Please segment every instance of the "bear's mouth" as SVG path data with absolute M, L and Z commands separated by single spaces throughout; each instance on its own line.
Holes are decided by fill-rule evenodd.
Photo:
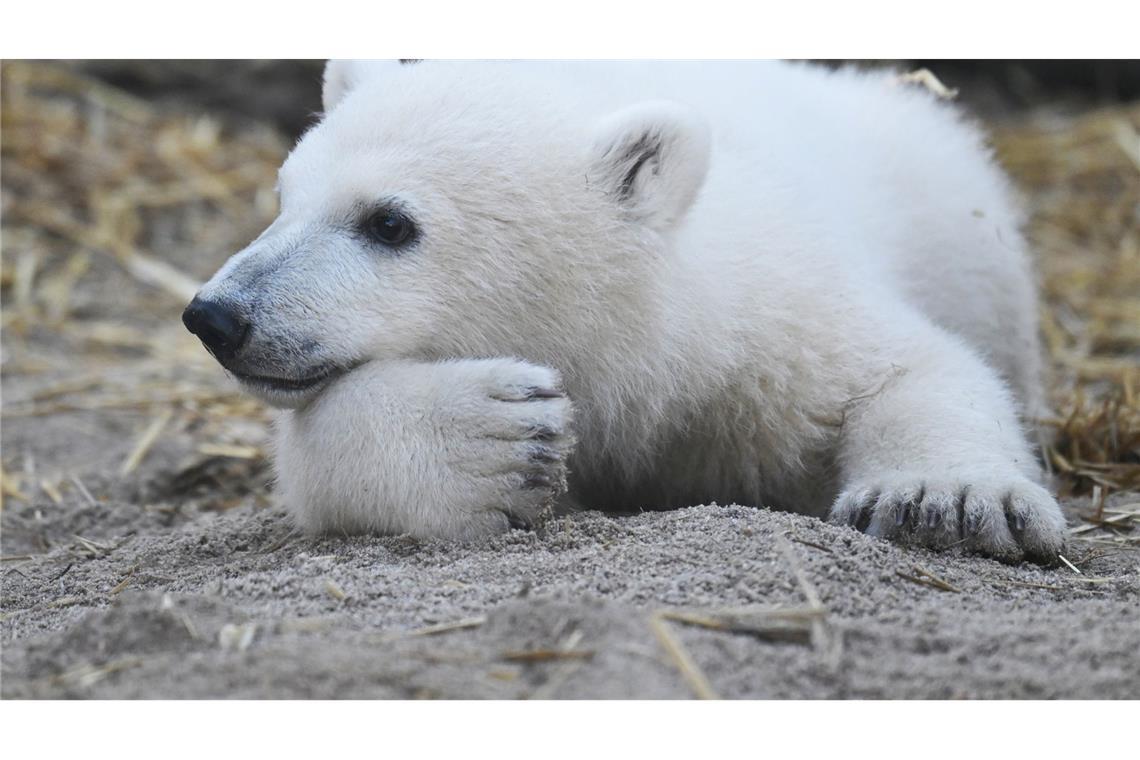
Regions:
M 310 392 L 342 373 L 340 368 L 330 365 L 326 365 L 310 371 L 303 376 L 289 378 L 245 373 L 229 370 L 232 375 L 243 385 L 256 394 L 261 395 L 302 395 Z

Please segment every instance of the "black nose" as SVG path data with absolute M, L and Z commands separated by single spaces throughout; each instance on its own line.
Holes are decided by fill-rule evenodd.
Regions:
M 241 347 L 245 340 L 249 331 L 249 324 L 232 307 L 215 301 L 205 300 L 195 297 L 183 313 L 182 318 L 184 324 L 191 333 L 199 337 L 208 350 L 221 362 L 233 357 Z

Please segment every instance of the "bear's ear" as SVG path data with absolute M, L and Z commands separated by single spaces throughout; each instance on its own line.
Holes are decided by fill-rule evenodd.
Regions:
M 326 65 L 323 78 L 322 101 L 324 112 L 329 112 L 353 89 L 367 79 L 399 65 L 416 63 L 419 59 L 402 59 L 389 61 L 346 59 L 330 59 Z
M 627 107 L 605 118 L 596 126 L 592 168 L 589 174 L 591 185 L 599 186 L 618 203 L 636 217 L 655 227 L 667 229 L 681 219 L 694 200 L 705 178 L 710 157 L 710 137 L 707 123 L 690 108 L 669 101 L 654 101 Z
M 359 84 L 362 72 L 362 61 L 338 59 L 330 59 L 326 64 L 323 77 L 322 102 L 324 112 L 328 113 L 340 102 L 349 91 Z

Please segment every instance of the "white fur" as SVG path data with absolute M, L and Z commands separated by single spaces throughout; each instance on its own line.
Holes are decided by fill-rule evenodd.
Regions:
M 202 295 L 248 302 L 255 326 L 249 354 L 279 373 L 301 364 L 354 368 L 314 394 L 262 394 L 283 407 L 276 458 L 281 495 L 301 525 L 313 531 L 405 531 L 417 535 L 470 536 L 506 528 L 505 512 L 530 522 L 558 493 L 569 451 L 570 497 L 585 507 L 623 510 L 733 501 L 825 515 L 875 533 L 935 546 L 960 542 L 993 556 L 1053 559 L 1063 542 L 1064 520 L 1041 478 L 1018 414 L 1042 412 L 1035 291 L 1015 205 L 980 136 L 953 108 L 889 76 L 776 63 L 426 63 L 415 64 L 331 63 L 326 76 L 326 118 L 301 140 L 281 170 L 282 217 L 205 287 Z M 379 199 L 397 199 L 414 217 L 422 235 L 410 250 L 379 252 L 353 235 L 354 210 Z M 502 388 L 553 388 L 558 381 L 574 406 L 552 393 L 502 402 Z M 535 446 L 558 455 L 535 463 Z
M 508 515 L 530 523 L 549 505 L 551 492 L 565 489 L 563 462 L 573 438 L 569 435 L 570 403 L 562 396 L 526 401 L 528 389 L 557 387 L 558 379 L 555 371 L 507 359 L 424 362 L 369 362 L 325 391 L 303 410 L 282 416 L 277 433 L 277 468 L 288 491 L 287 497 L 302 528 L 312 531 L 332 530 L 410 533 L 423 537 L 466 538 L 509 527 Z M 349 488 L 342 482 L 347 473 L 354 479 Z

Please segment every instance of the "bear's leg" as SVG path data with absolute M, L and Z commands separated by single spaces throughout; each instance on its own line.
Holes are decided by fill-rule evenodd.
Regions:
M 999 559 L 1016 560 L 1026 556 L 1037 561 L 1054 562 L 1065 544 L 1065 521 L 1055 500 L 1040 484 L 1041 472 L 1020 426 L 1013 397 L 996 372 L 954 337 L 932 326 L 917 330 L 902 342 L 906 352 L 883 351 L 875 372 L 876 386 L 849 406 L 841 429 L 840 459 L 841 493 L 831 509 L 831 521 L 854 526 L 867 533 L 933 546 L 962 545 Z
M 437 363 L 369 362 L 336 381 L 306 408 L 284 413 L 277 424 L 275 459 L 279 492 L 299 526 L 309 532 L 366 533 L 408 533 L 418 537 L 468 538 L 533 524 L 566 489 L 566 460 L 573 442 L 570 431 L 571 405 L 561 390 L 557 371 L 511 359 L 437 361 Z

